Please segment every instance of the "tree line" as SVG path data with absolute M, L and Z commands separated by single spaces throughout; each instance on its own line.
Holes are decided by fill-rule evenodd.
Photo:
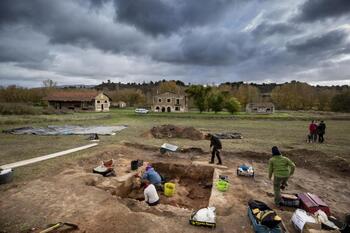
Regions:
M 105 92 L 111 97 L 113 101 L 125 101 L 129 107 L 147 107 L 152 106 L 153 96 L 168 91 L 178 93 L 187 94 L 190 98 L 190 108 L 196 108 L 200 111 L 211 111 L 218 112 L 224 109 L 230 112 L 242 110 L 248 103 L 255 102 L 273 102 L 279 110 L 312 110 L 329 111 L 350 112 L 350 91 L 349 86 L 312 86 L 306 83 L 294 81 L 282 84 L 258 84 L 238 82 L 229 83 L 229 82 L 211 86 L 207 85 L 198 85 L 186 84 L 180 81 L 169 81 L 163 80 L 161 81 L 137 84 L 133 83 L 126 83 L 128 84 L 108 82 L 104 83 L 93 88 Z M 26 103 L 36 105 L 43 104 L 42 99 L 51 91 L 58 89 L 57 84 L 51 80 L 44 80 L 42 88 L 25 88 L 16 86 L 0 87 L 0 103 Z

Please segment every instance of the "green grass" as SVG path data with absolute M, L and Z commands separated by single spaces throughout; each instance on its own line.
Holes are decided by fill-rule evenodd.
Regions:
M 71 164 L 75 163 L 79 160 L 111 146 L 119 144 L 123 141 L 153 145 L 160 145 L 165 142 L 176 144 L 182 147 L 199 147 L 209 152 L 209 142 L 204 140 L 195 141 L 183 139 L 161 139 L 147 138 L 140 136 L 152 127 L 161 124 L 173 124 L 181 126 L 191 126 L 206 131 L 215 132 L 232 131 L 242 133 L 244 138 L 240 140 L 223 140 L 224 150 L 237 151 L 246 151 L 269 152 L 273 145 L 279 146 L 281 150 L 300 149 L 318 150 L 333 156 L 340 156 L 350 160 L 350 141 L 350 120 L 346 120 L 348 116 L 347 114 L 294 112 L 279 112 L 273 115 L 249 115 L 242 113 L 232 116 L 227 113 L 205 113 L 201 114 L 197 112 L 183 113 L 154 113 L 139 115 L 130 110 L 114 110 L 108 113 L 79 113 L 59 115 L 17 116 L 5 117 L 0 115 L 0 130 L 17 127 L 28 126 L 38 127 L 39 126 L 72 124 L 77 125 L 128 125 L 128 128 L 118 133 L 114 136 L 101 136 L 101 141 L 97 147 L 69 155 L 16 169 L 16 180 L 27 180 L 47 174 L 54 173 L 61 169 L 66 163 Z M 4 164 L 35 157 L 88 144 L 87 136 L 49 136 L 13 135 L 0 133 L 0 164 Z M 327 119 L 326 144 L 305 144 L 309 119 L 319 119 Z

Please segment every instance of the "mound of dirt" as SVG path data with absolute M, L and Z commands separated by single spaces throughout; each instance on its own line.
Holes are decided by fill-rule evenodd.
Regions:
M 166 125 L 156 126 L 151 129 L 150 131 L 145 133 L 144 136 L 148 136 L 151 135 L 155 138 L 185 138 L 195 140 L 199 140 L 204 139 L 204 134 L 200 131 L 196 129 L 193 127 L 179 127 L 174 125 L 168 124 Z
M 297 150 L 282 151 L 282 154 L 286 156 L 292 160 L 296 164 L 297 168 L 300 167 L 315 170 L 321 173 L 326 172 L 335 173 L 347 176 L 350 176 L 350 161 L 347 160 L 341 157 L 332 155 L 328 155 L 323 152 L 304 149 L 295 149 Z M 245 151 L 247 152 L 243 152 L 235 153 L 225 152 L 225 154 L 231 154 L 234 156 L 261 162 L 267 162 L 271 157 L 271 155 L 267 153 L 261 153 L 249 151 Z

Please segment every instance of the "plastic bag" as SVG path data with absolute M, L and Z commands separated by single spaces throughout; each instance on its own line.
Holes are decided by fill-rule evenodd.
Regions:
M 215 223 L 216 214 L 215 213 L 215 207 L 209 207 L 207 208 L 203 208 L 197 211 L 195 215 L 193 216 L 193 220 L 204 222 Z

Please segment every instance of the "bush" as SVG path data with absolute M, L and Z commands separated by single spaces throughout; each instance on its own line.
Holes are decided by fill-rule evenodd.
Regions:
M 21 103 L 0 103 L 0 114 L 5 115 L 33 115 L 42 114 L 42 109 L 33 107 L 33 106 Z
M 226 110 L 232 114 L 236 112 L 240 111 L 241 107 L 240 102 L 234 97 L 232 97 L 226 101 L 225 106 Z

